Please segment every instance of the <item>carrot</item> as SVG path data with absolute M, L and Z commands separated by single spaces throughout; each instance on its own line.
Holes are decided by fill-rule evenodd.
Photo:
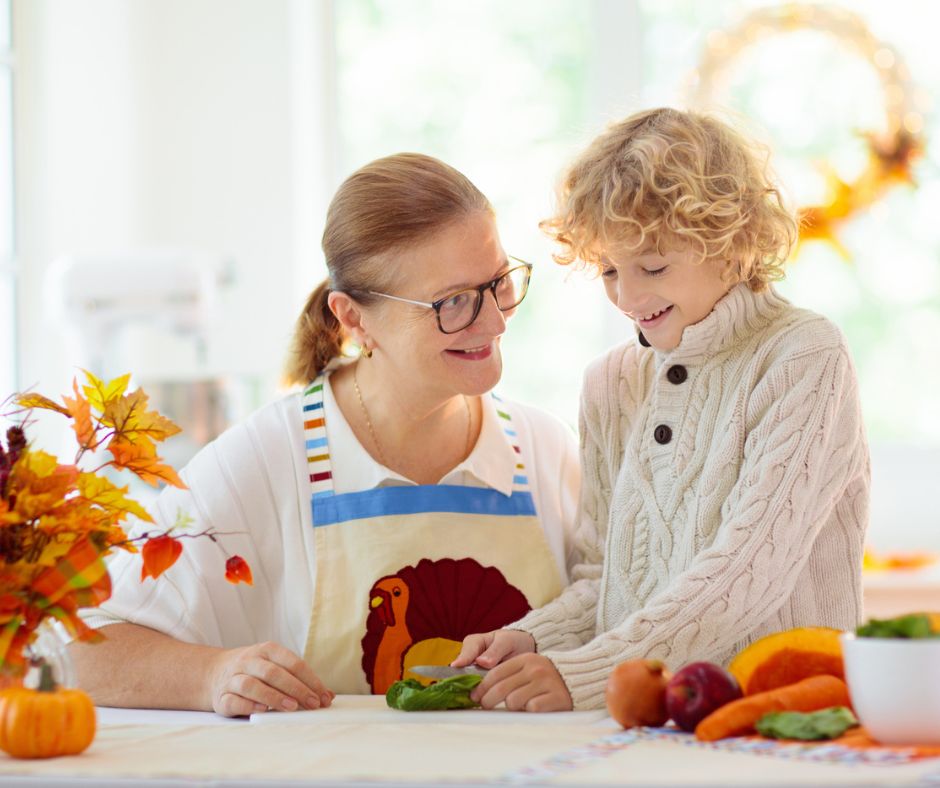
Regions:
M 712 741 L 754 732 L 754 725 L 766 713 L 778 711 L 789 711 L 808 712 L 835 706 L 851 706 L 847 685 L 841 679 L 828 675 L 817 675 L 786 686 L 748 696 L 729 703 L 717 709 L 699 723 L 695 730 L 696 737 L 703 741 Z

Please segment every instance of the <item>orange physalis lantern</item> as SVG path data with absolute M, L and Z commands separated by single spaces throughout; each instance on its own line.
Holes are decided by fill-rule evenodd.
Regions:
M 142 549 L 142 559 L 141 582 L 149 576 L 156 579 L 174 564 L 182 551 L 182 545 L 176 539 L 164 534 L 147 540 Z
M 249 564 L 240 556 L 236 555 L 229 558 L 226 562 L 225 580 L 233 584 L 237 584 L 243 582 L 249 585 L 253 585 L 253 578 Z

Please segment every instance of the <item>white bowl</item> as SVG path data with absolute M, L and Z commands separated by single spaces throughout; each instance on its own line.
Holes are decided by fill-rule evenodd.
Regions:
M 857 637 L 854 633 L 845 632 L 841 636 L 846 678 L 856 715 L 872 737 L 884 744 L 909 745 L 940 745 L 940 639 L 900 639 Z

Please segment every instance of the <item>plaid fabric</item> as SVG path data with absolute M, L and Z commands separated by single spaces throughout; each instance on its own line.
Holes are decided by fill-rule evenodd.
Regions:
M 82 539 L 54 566 L 43 571 L 33 583 L 33 590 L 44 597 L 47 601 L 41 607 L 47 607 L 58 602 L 68 595 L 72 597 L 77 607 L 96 606 L 109 598 L 111 589 L 107 568 L 98 549 L 88 539 Z
M 107 567 L 99 550 L 86 538 L 75 544 L 72 548 L 56 565 L 41 572 L 34 581 L 31 590 L 22 596 L 17 609 L 6 607 L 0 620 L 4 624 L 0 634 L 0 664 L 18 666 L 24 663 L 23 651 L 41 620 L 50 615 L 61 622 L 72 636 L 81 640 L 91 641 L 102 639 L 99 633 L 85 625 L 78 615 L 78 608 L 98 606 L 111 596 L 111 583 Z

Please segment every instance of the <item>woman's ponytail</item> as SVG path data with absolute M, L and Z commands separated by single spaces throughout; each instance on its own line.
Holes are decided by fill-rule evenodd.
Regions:
M 309 296 L 295 326 L 286 373 L 289 383 L 304 385 L 315 379 L 332 360 L 341 354 L 344 337 L 341 325 L 328 306 L 328 298 L 330 291 L 330 282 L 327 278 Z

